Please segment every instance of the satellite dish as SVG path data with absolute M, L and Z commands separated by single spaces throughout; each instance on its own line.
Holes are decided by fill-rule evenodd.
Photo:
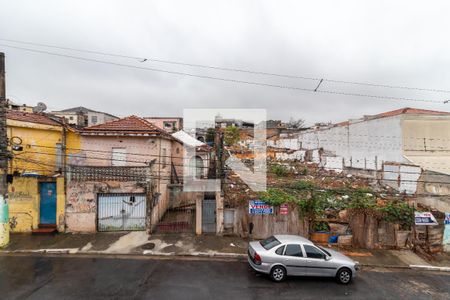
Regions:
M 42 102 L 38 102 L 36 106 L 32 108 L 34 113 L 39 113 L 45 111 L 47 108 L 46 104 Z

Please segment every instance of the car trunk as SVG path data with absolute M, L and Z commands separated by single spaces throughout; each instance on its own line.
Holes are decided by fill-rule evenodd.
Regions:
M 266 251 L 261 245 L 258 241 L 252 241 L 254 242 L 250 242 L 249 245 L 248 254 L 250 258 L 254 261 L 255 253 L 259 253 L 260 254 L 265 251 Z

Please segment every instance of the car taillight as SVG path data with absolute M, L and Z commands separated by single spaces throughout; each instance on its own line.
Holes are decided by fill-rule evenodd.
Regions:
M 262 262 L 261 258 L 259 254 L 255 252 L 254 257 L 254 263 L 258 265 L 260 265 Z

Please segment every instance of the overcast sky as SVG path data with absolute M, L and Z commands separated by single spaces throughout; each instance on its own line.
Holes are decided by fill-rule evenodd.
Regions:
M 450 90 L 450 41 L 448 34 L 450 27 L 450 3 L 446 1 L 344 1 L 124 1 L 0 1 L 0 38 L 12 39 L 142 57 L 301 76 Z M 195 78 L 95 63 L 23 51 L 0 46 L 0 50 L 6 53 L 7 75 L 7 96 L 14 101 L 34 105 L 41 100 L 52 110 L 82 106 L 122 116 L 133 114 L 144 116 L 181 116 L 184 108 L 266 108 L 271 119 L 303 118 L 309 123 L 320 121 L 337 121 L 404 107 L 415 107 L 439 110 L 450 110 L 450 105 L 396 100 L 395 96 L 431 100 L 450 100 L 450 93 L 437 93 L 325 83 L 319 89 L 335 91 L 390 96 L 393 100 L 380 100 L 370 98 L 316 93 Z M 68 54 L 124 64 L 239 80 L 260 82 L 314 89 L 317 81 L 284 78 L 211 70 L 118 58 L 21 45 L 30 48 Z M 0 44 L 21 46 L 15 43 L 0 41 Z

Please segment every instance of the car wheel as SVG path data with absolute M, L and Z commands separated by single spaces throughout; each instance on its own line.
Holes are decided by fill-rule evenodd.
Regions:
M 270 274 L 271 279 L 276 282 L 280 282 L 284 280 L 285 279 L 287 275 L 286 270 L 284 267 L 280 266 L 276 266 L 272 268 Z
M 351 281 L 352 277 L 352 273 L 350 269 L 346 268 L 341 268 L 337 273 L 336 278 L 339 283 L 344 284 L 349 284 Z

